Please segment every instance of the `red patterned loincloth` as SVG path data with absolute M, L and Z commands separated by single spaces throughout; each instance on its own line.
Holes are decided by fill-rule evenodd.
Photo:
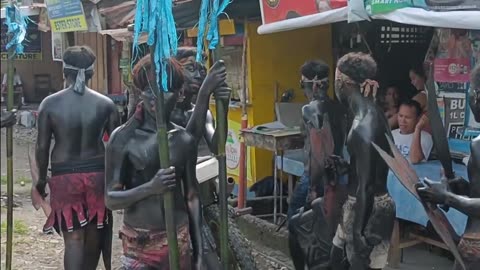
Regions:
M 467 270 L 479 269 L 480 265 L 480 233 L 465 233 L 462 237 L 458 245 L 458 249 L 467 267 Z
M 124 224 L 120 232 L 120 238 L 122 239 L 123 249 L 123 255 L 121 259 L 124 270 L 162 269 L 170 269 L 169 264 L 169 247 L 166 232 L 163 232 L 135 229 Z M 189 228 L 188 224 L 178 227 L 177 233 L 180 261 L 180 270 L 191 270 L 191 253 Z
M 104 187 L 105 183 L 104 176 L 104 172 L 82 172 L 80 173 L 71 173 L 56 175 L 52 176 L 48 182 L 50 190 L 50 203 L 52 210 L 43 228 L 44 232 L 51 232 L 53 227 L 59 234 L 61 230 L 70 232 L 85 226 L 96 219 L 98 229 L 104 228 L 104 224 L 108 222 L 106 212 L 107 211 L 104 200 Z

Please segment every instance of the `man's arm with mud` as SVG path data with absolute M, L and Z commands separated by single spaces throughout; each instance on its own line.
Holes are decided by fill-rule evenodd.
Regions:
M 471 198 L 464 196 L 459 195 L 448 191 L 445 204 L 450 206 L 469 216 L 480 218 L 480 198 Z M 470 181 L 478 181 L 478 179 L 472 179 L 475 177 L 479 177 L 480 175 L 478 171 L 480 168 L 480 141 L 473 141 L 471 144 L 471 154 L 469 164 L 469 173 Z
M 211 70 L 202 84 L 199 91 L 195 108 L 187 124 L 186 129 L 188 133 L 192 135 L 196 142 L 198 143 L 201 138 L 205 136 L 207 120 L 207 113 L 209 106 L 209 101 L 211 93 L 225 83 L 226 75 L 225 65 L 224 65 L 223 61 L 218 61 L 212 66 Z M 212 133 L 211 129 L 213 128 L 213 117 L 209 121 L 209 128 L 208 132 L 212 136 L 211 140 L 207 139 L 207 143 L 211 144 L 215 136 L 215 131 Z
M 352 147 L 353 151 L 352 156 L 355 157 L 355 169 L 357 177 L 357 184 L 355 209 L 355 214 L 353 224 L 353 234 L 354 248 L 356 255 L 365 256 L 370 253 L 367 241 L 363 232 L 373 207 L 374 199 L 374 188 L 371 182 L 373 181 L 375 176 L 374 168 L 377 164 L 372 164 L 373 159 L 372 157 L 374 149 L 371 144 L 372 131 L 365 130 L 365 127 L 357 127 L 352 136 L 354 146 Z
M 50 148 L 53 131 L 51 125 L 48 113 L 49 101 L 50 99 L 46 98 L 39 106 L 39 111 L 37 123 L 38 130 L 36 146 L 35 154 L 36 156 L 37 165 L 39 172 L 39 182 L 44 184 L 47 180 L 47 177 L 49 161 Z
M 112 101 L 110 105 L 109 103 L 109 110 L 110 112 L 107 123 L 106 124 L 105 130 L 109 136 L 111 136 L 113 132 L 120 124 L 120 116 L 115 104 Z

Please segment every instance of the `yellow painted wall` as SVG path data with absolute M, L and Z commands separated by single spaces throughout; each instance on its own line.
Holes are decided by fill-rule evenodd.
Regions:
M 248 48 L 247 55 L 249 86 L 249 101 L 252 105 L 248 109 L 248 123 L 250 127 L 274 121 L 274 114 L 275 82 L 278 82 L 279 96 L 287 89 L 295 89 L 295 102 L 304 102 L 305 98 L 300 88 L 300 67 L 306 60 L 320 59 L 329 64 L 333 69 L 333 56 L 331 36 L 331 29 L 329 25 L 273 34 L 265 35 L 257 35 L 257 29 L 261 22 L 252 22 L 247 25 L 248 41 Z M 253 181 L 248 182 L 249 187 L 254 181 L 273 174 L 273 153 L 261 149 L 249 148 L 251 152 L 251 164 Z M 230 109 L 229 119 L 240 122 L 241 110 Z M 333 82 L 333 70 L 330 78 Z M 215 112 L 214 105 L 211 109 Z
M 252 126 L 274 121 L 275 80 L 279 86 L 279 96 L 284 90 L 292 88 L 295 90 L 295 102 L 301 102 L 306 101 L 299 85 L 300 77 L 300 67 L 305 61 L 313 59 L 322 59 L 333 67 L 333 57 L 331 35 L 331 29 L 330 25 L 266 35 L 258 35 L 256 30 L 261 23 L 249 23 L 248 28 L 249 41 L 248 52 L 249 95 L 253 104 L 249 118 L 249 125 Z M 253 168 L 255 179 L 260 179 L 273 173 L 272 160 L 273 156 L 271 152 L 255 149 L 253 155 L 255 162 Z

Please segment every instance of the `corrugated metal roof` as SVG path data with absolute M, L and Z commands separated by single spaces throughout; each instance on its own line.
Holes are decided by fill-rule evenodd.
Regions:
M 109 29 L 123 28 L 134 22 L 135 8 L 136 0 L 101 0 L 97 5 L 99 11 L 104 17 L 107 23 Z M 198 22 L 201 0 L 173 0 L 174 4 L 173 10 L 178 29 L 185 29 L 193 27 Z M 254 17 L 260 17 L 260 8 L 258 0 L 233 0 L 231 4 L 227 7 L 226 14 L 231 18 L 239 18 L 247 16 L 251 18 Z

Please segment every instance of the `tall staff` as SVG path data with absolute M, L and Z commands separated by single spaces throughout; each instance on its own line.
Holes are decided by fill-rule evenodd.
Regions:
M 13 237 L 13 126 L 9 127 L 7 127 L 6 140 L 7 162 L 7 231 L 6 254 L 6 270 L 12 270 Z M 8 50 L 7 71 L 7 111 L 11 112 L 13 110 L 14 96 L 13 84 L 14 70 L 13 63 L 16 49 L 16 45 L 11 45 Z M 16 18 L 15 19 L 16 0 L 10 0 L 9 3 L 10 7 L 6 9 L 7 14 L 6 15 L 9 19 L 10 22 L 14 22 Z M 11 42 L 14 38 L 15 33 L 9 33 L 9 39 Z
M 219 131 L 218 138 L 217 158 L 219 166 L 219 187 L 220 225 L 220 255 L 223 269 L 228 269 L 229 265 L 228 238 L 228 216 L 227 193 L 227 173 L 225 149 L 226 137 L 227 120 L 225 112 L 227 104 L 216 96 L 216 124 Z M 219 34 L 219 29 L 218 16 L 223 13 L 230 2 L 229 0 L 202 0 L 200 11 L 198 28 L 197 51 L 197 61 L 201 60 L 201 53 L 203 52 L 204 38 L 206 33 L 206 39 L 209 43 L 209 48 L 213 55 L 214 60 L 217 61 L 221 58 L 220 54 L 216 49 L 220 39 Z M 207 31 L 207 23 L 208 25 L 208 34 Z
M 136 2 L 136 9 L 134 29 L 133 48 L 133 56 L 138 50 L 138 43 L 139 37 L 142 32 L 147 32 L 149 37 L 147 43 L 150 47 L 150 51 L 152 66 L 152 71 L 155 79 L 150 83 L 156 95 L 156 113 L 157 137 L 159 148 L 160 167 L 164 169 L 170 166 L 167 130 L 166 116 L 164 102 L 164 92 L 168 87 L 166 66 L 164 60 L 176 53 L 177 43 L 177 37 L 175 24 L 172 11 L 172 0 L 142 0 Z M 175 270 L 180 270 L 178 244 L 173 210 L 174 208 L 174 199 L 172 190 L 163 194 L 166 228 L 169 250 L 169 259 L 170 269 Z M 162 79 L 160 82 L 158 73 L 162 73 Z
M 225 148 L 226 140 L 226 129 L 228 125 L 225 110 L 225 106 L 229 106 L 221 99 L 215 96 L 216 110 L 216 125 L 218 128 L 218 137 L 217 155 L 216 157 L 218 161 L 219 171 L 218 177 L 219 179 L 219 194 L 220 222 L 220 255 L 223 269 L 228 269 L 229 265 L 228 236 L 228 215 L 227 192 L 227 172 Z M 217 50 L 213 50 L 213 57 L 215 61 L 220 60 L 220 54 Z
M 163 90 L 161 90 L 156 81 L 150 85 L 152 85 L 153 89 L 157 96 L 156 103 L 156 114 L 157 136 L 159 148 L 160 169 L 166 169 L 170 167 L 169 150 L 167 130 L 166 116 L 164 102 L 164 95 Z M 174 208 L 174 202 L 173 191 L 170 190 L 163 194 L 165 217 L 166 227 L 169 250 L 169 259 L 170 269 L 175 270 L 180 269 L 178 244 L 173 210 Z M 157 71 L 154 62 L 155 45 L 150 47 L 150 52 L 152 63 L 153 78 L 156 78 Z

